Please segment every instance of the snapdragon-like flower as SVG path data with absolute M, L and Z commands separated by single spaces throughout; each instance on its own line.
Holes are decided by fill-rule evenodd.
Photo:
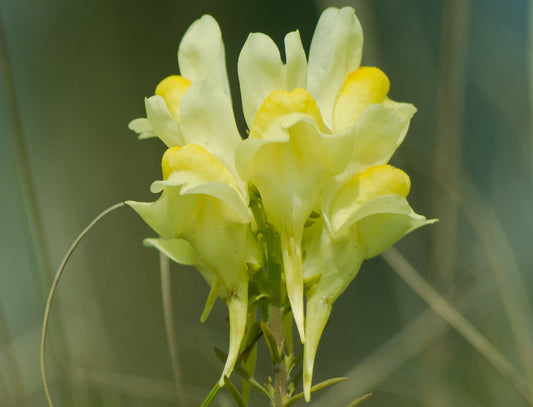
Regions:
M 182 76 L 174 75 L 163 80 L 156 88 L 156 95 L 146 100 L 147 119 L 135 119 L 129 126 L 140 133 L 140 138 L 157 136 L 169 147 L 162 159 L 163 179 L 153 183 L 151 190 L 155 193 L 162 192 L 161 197 L 154 203 L 126 202 L 162 237 L 158 239 L 147 239 L 145 243 L 156 248 L 178 263 L 195 266 L 212 287 L 202 318 L 206 318 L 218 294 L 227 302 L 230 319 L 230 349 L 222 377 L 230 375 L 237 358 L 240 345 L 245 332 L 247 315 L 249 268 L 257 268 L 261 263 L 259 248 L 251 230 L 252 215 L 248 205 L 247 189 L 236 175 L 234 164 L 234 150 L 241 139 L 236 127 L 228 87 L 223 46 L 218 25 L 211 16 L 203 16 L 188 29 L 179 47 L 178 60 Z
M 230 316 L 230 351 L 223 374 L 229 376 L 235 364 L 246 328 L 248 308 L 248 285 L 257 273 L 268 273 L 266 247 L 250 208 L 249 187 L 258 192 L 262 222 L 272 228 L 278 243 L 288 301 L 304 348 L 304 394 L 309 401 L 314 359 L 318 344 L 334 302 L 356 275 L 364 259 L 375 256 L 414 229 L 432 222 L 414 212 L 406 200 L 410 187 L 409 176 L 387 163 L 404 138 L 415 109 L 412 105 L 388 99 L 389 79 L 379 68 L 360 66 L 363 41 L 362 30 L 352 8 L 331 8 L 324 11 L 318 23 L 307 60 L 298 31 L 288 33 L 284 40 L 286 60 L 282 61 L 277 46 L 268 36 L 258 33 L 250 34 L 240 54 L 238 68 L 244 114 L 250 136 L 243 141 L 236 129 L 226 72 L 224 50 L 218 25 L 212 17 L 204 16 L 193 24 L 185 34 L 178 51 L 180 74 L 168 77 L 156 87 L 156 95 L 146 99 L 147 118 L 137 119 L 129 124 L 142 138 L 158 137 L 169 147 L 162 159 L 163 179 L 153 183 L 151 191 L 163 194 L 153 203 L 128 202 L 161 237 L 145 241 L 179 263 L 196 266 L 211 287 L 204 318 L 218 295 L 227 302 Z

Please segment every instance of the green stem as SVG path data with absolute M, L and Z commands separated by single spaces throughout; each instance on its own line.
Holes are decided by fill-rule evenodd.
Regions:
M 288 397 L 288 392 L 287 388 L 288 384 L 288 375 L 284 348 L 285 334 L 283 312 L 282 308 L 277 305 L 273 305 L 270 307 L 269 318 L 269 326 L 274 336 L 275 341 L 278 348 L 282 353 L 281 360 L 273 362 L 273 382 L 274 390 L 273 407 L 283 407 L 284 404 Z

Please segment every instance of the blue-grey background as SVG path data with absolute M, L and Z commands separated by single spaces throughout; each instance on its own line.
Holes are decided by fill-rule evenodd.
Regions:
M 206 12 L 219 21 L 226 46 L 228 68 L 240 128 L 244 130 L 236 74 L 236 59 L 249 31 L 267 32 L 280 45 L 285 33 L 298 28 L 307 49 L 319 14 L 327 6 L 351 5 L 356 9 L 365 33 L 364 64 L 381 67 L 391 79 L 390 98 L 415 104 L 418 109 L 407 138 L 392 161 L 410 174 L 412 183 L 410 201 L 417 212 L 440 219 L 440 223 L 417 231 L 396 245 L 438 291 L 445 295 L 519 370 L 524 358 L 518 350 L 520 339 L 532 342 L 531 308 L 526 297 L 532 295 L 533 163 L 531 104 L 531 62 L 533 15 L 528 0 L 466 0 L 250 1 L 230 0 L 173 1 L 75 0 L 0 0 L 1 22 L 0 97 L 0 406 L 44 406 L 38 354 L 44 303 L 54 272 L 73 239 L 96 214 L 111 204 L 127 199 L 154 200 L 148 185 L 160 175 L 159 161 L 164 149 L 157 140 L 138 141 L 127 125 L 130 120 L 144 115 L 143 97 L 152 95 L 156 84 L 164 77 L 177 72 L 176 55 L 178 43 L 189 24 Z M 157 252 L 142 246 L 142 239 L 154 233 L 129 209 L 120 210 L 95 227 L 70 260 L 52 311 L 47 359 L 55 406 L 178 406 L 163 323 Z M 317 355 L 316 380 L 347 375 L 350 380 L 313 399 L 315 405 L 343 406 L 359 394 L 375 392 L 364 406 L 521 406 L 525 404 L 499 374 L 460 336 L 446 326 L 381 258 L 365 262 L 358 277 L 337 302 Z M 181 370 L 189 405 L 198 405 L 217 379 L 222 365 L 214 358 L 212 347 L 227 348 L 226 306 L 219 303 L 205 325 L 198 321 L 208 289 L 196 271 L 172 265 L 172 286 Z M 231 406 L 228 393 L 222 392 L 213 405 Z M 268 361 L 262 359 L 261 374 L 269 371 Z M 258 398 L 251 405 L 265 405 Z

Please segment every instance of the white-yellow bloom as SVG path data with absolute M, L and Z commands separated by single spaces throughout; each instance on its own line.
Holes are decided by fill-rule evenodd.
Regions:
M 211 286 L 212 291 L 201 319 L 205 319 L 218 293 L 227 303 L 230 316 L 230 344 L 228 358 L 221 379 L 231 374 L 246 327 L 248 295 L 249 267 L 258 268 L 261 262 L 261 255 L 252 231 L 252 218 L 245 185 L 236 175 L 234 160 L 235 150 L 241 139 L 235 124 L 225 65 L 224 49 L 218 25 L 211 16 L 203 16 L 188 29 L 179 47 L 178 58 L 181 75 L 173 75 L 163 80 L 156 88 L 156 95 L 146 99 L 147 119 L 135 119 L 129 126 L 143 138 L 157 136 L 169 147 L 162 159 L 163 179 L 152 184 L 152 193 L 163 192 L 155 203 L 127 202 L 162 238 L 147 239 L 146 243 L 158 249 L 177 262 L 195 266 Z
M 185 139 L 180 125 L 182 117 L 181 110 L 187 104 L 185 99 L 192 97 L 195 92 L 188 88 L 198 82 L 208 82 L 203 86 L 213 90 L 216 100 L 212 100 L 210 96 L 202 101 L 210 104 L 217 110 L 230 110 L 233 118 L 230 92 L 226 69 L 225 54 L 220 29 L 215 19 L 208 15 L 204 15 L 190 26 L 179 45 L 178 54 L 178 62 L 180 75 L 173 75 L 163 80 L 156 89 L 154 96 L 145 99 L 147 118 L 134 119 L 130 124 L 130 128 L 138 133 L 141 138 L 159 137 L 168 147 L 184 145 L 193 141 Z M 210 110 L 203 106 L 204 111 Z M 224 94 L 225 98 L 221 97 L 220 93 Z M 236 141 L 240 140 L 238 133 Z M 196 95 L 203 97 L 207 95 Z
M 251 34 L 242 50 L 239 60 L 239 74 L 245 115 L 251 134 L 238 148 L 236 158 L 239 175 L 256 186 L 262 198 L 267 217 L 280 233 L 288 295 L 301 338 L 305 345 L 304 388 L 306 399 L 310 397 L 313 360 L 321 333 L 331 310 L 331 305 L 355 276 L 362 261 L 379 253 L 411 230 L 427 223 L 425 218 L 414 213 L 405 199 L 409 188 L 409 179 L 405 173 L 385 165 L 404 138 L 411 118 L 416 110 L 412 105 L 393 101 L 388 98 L 389 80 L 379 68 L 360 66 L 363 41 L 362 29 L 351 8 L 329 8 L 322 14 L 312 40 L 308 64 L 304 59 L 298 32 L 288 34 L 285 39 L 286 63 L 282 63 L 279 52 L 271 39 L 262 34 Z M 313 210 L 321 217 L 308 231 L 304 226 Z M 307 291 L 307 314 L 303 312 L 304 278 L 312 283 Z
M 396 102 L 388 98 L 390 82 L 379 68 L 360 66 L 364 34 L 352 8 L 325 9 L 318 23 L 307 60 L 298 31 L 287 34 L 284 41 L 286 61 L 282 61 L 277 46 L 268 36 L 258 33 L 250 34 L 239 56 L 238 68 L 244 116 L 249 129 L 249 138 L 242 140 L 236 128 L 226 71 L 224 49 L 218 25 L 211 16 L 203 16 L 188 29 L 179 47 L 178 58 L 180 73 L 164 79 L 156 88 L 155 95 L 146 100 L 147 118 L 134 120 L 129 126 L 143 138 L 158 137 L 169 147 L 162 160 L 163 179 L 153 183 L 151 191 L 163 193 L 154 203 L 128 202 L 162 238 L 145 241 L 179 263 L 193 265 L 201 272 L 212 288 L 203 317 L 218 294 L 227 301 L 230 315 L 230 349 L 223 375 L 229 375 L 234 367 L 246 327 L 250 268 L 258 269 L 266 256 L 250 208 L 247 188 L 252 185 L 259 193 L 261 215 L 279 238 L 287 295 L 304 349 L 304 395 L 309 401 L 314 361 L 318 344 L 334 302 L 356 275 L 364 259 L 375 256 L 414 229 L 432 222 L 411 210 L 406 198 L 410 188 L 409 176 L 387 163 L 403 140 L 416 109 L 410 104 Z
M 222 377 L 230 374 L 236 361 L 246 325 L 248 294 L 249 266 L 258 267 L 260 262 L 260 254 L 251 228 L 251 214 L 244 197 L 240 192 L 237 180 L 223 164 L 201 146 L 194 144 L 188 144 L 183 147 L 170 147 L 162 158 L 163 180 L 154 182 L 152 186 L 152 192 L 162 192 L 161 197 L 153 203 L 127 202 L 161 237 L 160 239 L 148 239 L 147 243 L 157 248 L 179 263 L 195 265 L 214 289 L 222 289 L 221 295 L 228 304 L 230 319 L 230 346 L 228 359 Z

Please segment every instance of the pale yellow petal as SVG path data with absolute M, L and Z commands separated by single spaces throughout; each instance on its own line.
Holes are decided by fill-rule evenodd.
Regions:
M 251 129 L 250 138 L 265 138 L 265 134 L 271 126 L 286 126 L 290 123 L 302 117 L 307 117 L 317 125 L 317 127 L 323 131 L 327 131 L 322 119 L 320 111 L 316 103 L 309 92 L 304 89 L 298 88 L 289 92 L 282 90 L 276 90 L 270 93 L 261 106 L 256 115 Z
M 215 19 L 209 15 L 204 15 L 193 23 L 187 30 L 180 43 L 178 51 L 178 62 L 181 75 L 193 82 L 200 80 L 209 80 L 215 86 L 221 88 L 230 98 L 230 89 L 226 69 L 225 52 L 220 29 Z
M 145 99 L 145 106 L 147 115 L 147 119 L 154 133 L 165 143 L 167 147 L 184 145 L 183 138 L 179 125 L 170 113 L 163 98 L 159 95 L 155 95 Z
M 363 36 L 362 28 L 352 8 L 345 7 L 341 9 L 328 8 L 321 15 L 311 42 L 309 55 L 307 87 L 317 102 L 323 114 L 324 120 L 328 127 L 333 127 L 333 110 L 338 93 L 345 81 L 348 74 L 358 68 L 362 56 Z
M 361 67 L 355 71 L 350 73 L 347 78 L 336 99 L 333 115 L 334 131 L 341 131 L 353 125 L 362 111 L 370 105 L 376 103 L 380 103 L 384 101 L 389 90 L 390 83 L 386 75 L 380 69 L 373 67 Z
M 180 121 L 180 110 L 181 102 L 187 90 L 191 84 L 191 81 L 178 75 L 172 75 L 162 80 L 157 86 L 155 91 L 155 95 L 161 96 L 164 100 L 168 110 L 174 119 L 178 122 Z
M 181 126 L 184 142 L 188 144 L 198 144 L 208 151 L 220 161 L 234 174 L 234 155 L 236 147 L 242 140 L 237 128 L 235 121 L 231 99 L 222 89 L 213 86 L 211 82 L 201 80 L 193 83 L 183 98 L 181 108 Z
M 335 197 L 329 202 L 324 200 L 326 218 L 333 230 L 337 231 L 354 223 L 359 218 L 358 213 L 364 203 L 382 196 L 391 197 L 386 199 L 393 205 L 397 201 L 393 196 L 398 196 L 404 198 L 408 194 L 410 186 L 410 181 L 408 176 L 404 172 L 389 165 L 383 165 L 372 167 L 358 174 L 346 183 L 336 192 Z

